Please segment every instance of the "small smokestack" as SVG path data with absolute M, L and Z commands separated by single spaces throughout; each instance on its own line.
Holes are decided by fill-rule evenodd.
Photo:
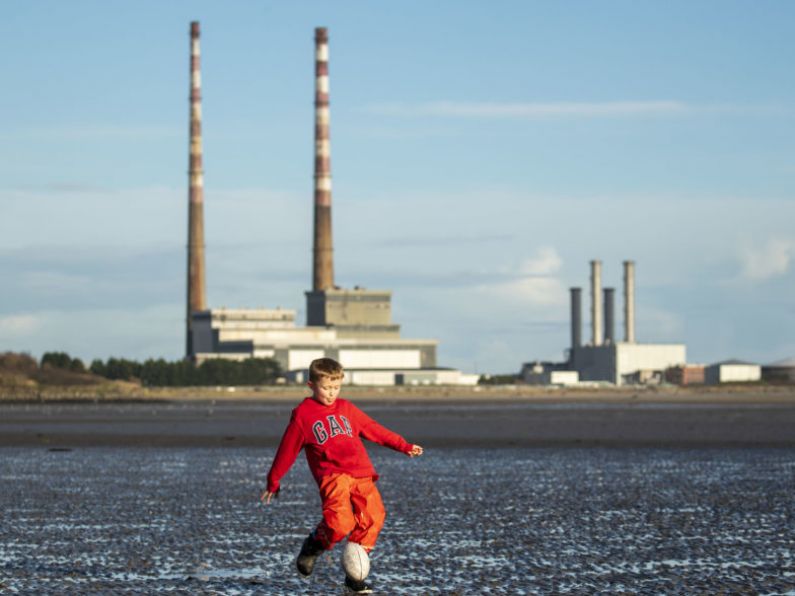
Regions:
M 580 287 L 573 288 L 570 288 L 571 308 L 571 349 L 579 348 L 582 344 L 581 337 L 582 325 L 581 295 L 582 291 Z
M 624 275 L 624 306 L 625 342 L 630 343 L 635 343 L 635 265 L 634 261 L 623 261 Z
M 326 28 L 315 28 L 316 59 L 315 64 L 316 79 L 315 98 L 315 162 L 314 185 L 314 236 L 313 259 L 313 291 L 323 291 L 334 287 L 333 252 L 331 217 L 331 197 L 330 130 L 328 55 L 328 36 Z
M 601 302 L 602 298 L 601 281 L 601 261 L 597 260 L 590 261 L 591 269 L 591 311 L 592 333 L 592 345 L 597 346 L 602 345 L 602 307 Z
M 190 358 L 193 354 L 192 327 L 192 312 L 206 310 L 205 268 L 203 210 L 203 174 L 201 124 L 201 88 L 200 69 L 199 22 L 195 21 L 190 24 L 190 81 L 189 166 L 189 203 L 188 248 L 187 313 L 186 356 Z
M 604 342 L 607 344 L 615 344 L 615 317 L 614 312 L 615 296 L 615 292 L 614 288 L 606 288 L 603 290 L 604 300 L 604 322 L 605 326 L 604 333 Z

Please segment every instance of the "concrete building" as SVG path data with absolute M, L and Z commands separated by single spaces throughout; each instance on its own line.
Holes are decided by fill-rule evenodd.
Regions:
M 665 381 L 669 383 L 684 386 L 700 384 L 705 384 L 705 366 L 701 364 L 687 364 L 672 367 L 665 371 Z
M 750 363 L 738 360 L 728 360 L 723 362 L 715 363 L 705 368 L 705 380 L 707 384 L 714 385 L 724 383 L 733 383 L 756 382 L 761 380 L 761 365 Z
M 298 327 L 295 323 L 296 311 L 283 309 L 233 309 L 219 308 L 194 313 L 193 320 L 195 358 L 198 363 L 213 357 L 240 360 L 254 357 L 276 359 L 285 371 L 305 370 L 313 359 L 324 357 L 333 358 L 343 363 L 347 369 L 383 369 L 399 371 L 419 369 L 435 369 L 438 340 L 426 339 L 417 340 L 394 338 L 382 338 L 366 333 L 341 335 L 334 326 L 316 326 Z
M 684 365 L 686 361 L 686 347 L 682 344 L 632 344 L 624 342 L 599 346 L 584 346 L 571 351 L 571 368 L 579 373 L 580 381 L 606 381 L 617 385 L 656 382 L 662 381 L 664 371 L 671 367 Z
M 391 322 L 391 292 L 382 290 L 367 290 L 358 286 L 351 290 L 335 288 L 306 292 L 307 326 L 333 326 L 340 337 L 368 337 L 382 339 L 398 339 L 400 334 L 400 326 Z
M 567 386 L 576 385 L 579 381 L 579 374 L 575 371 L 568 369 L 568 363 L 541 362 L 537 361 L 523 364 L 519 377 L 526 383 L 534 385 L 548 385 Z

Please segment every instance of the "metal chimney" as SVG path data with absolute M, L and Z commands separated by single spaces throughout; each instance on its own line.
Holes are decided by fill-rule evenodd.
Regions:
M 315 94 L 315 157 L 314 190 L 314 236 L 313 259 L 313 291 L 323 291 L 334 287 L 333 255 L 331 216 L 330 124 L 328 61 L 328 36 L 326 28 L 318 27 L 315 31 L 316 57 L 315 64 L 316 81 Z
M 199 22 L 195 21 L 190 24 L 190 100 L 189 149 L 189 207 L 188 238 L 188 263 L 186 333 L 186 356 L 190 358 L 194 354 L 192 331 L 192 313 L 206 309 L 204 228 L 203 221 L 203 169 L 202 160 L 200 50 L 199 40 L 200 34 Z
M 625 342 L 630 343 L 635 343 L 635 265 L 634 261 L 623 261 L 624 275 L 624 313 L 625 335 Z
M 601 283 L 601 261 L 597 260 L 590 261 L 591 271 L 591 311 L 592 333 L 592 346 L 598 346 L 602 344 L 602 307 L 601 302 L 602 298 Z
M 582 344 L 581 338 L 582 324 L 581 297 L 582 291 L 580 287 L 570 288 L 571 314 L 571 349 L 579 348 Z
M 603 290 L 604 302 L 604 322 L 605 326 L 604 333 L 604 340 L 605 344 L 615 344 L 615 318 L 614 314 L 615 296 L 615 292 L 614 288 L 606 288 Z

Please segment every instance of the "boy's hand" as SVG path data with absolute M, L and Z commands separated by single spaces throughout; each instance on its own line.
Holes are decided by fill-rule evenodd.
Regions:
M 406 454 L 410 457 L 416 457 L 422 455 L 424 451 L 422 447 L 418 445 L 414 444 L 411 446 L 411 450 Z
M 276 497 L 278 498 L 279 489 L 275 492 L 271 492 L 266 489 L 262 493 L 260 497 L 260 501 L 265 505 L 270 504 L 273 498 Z

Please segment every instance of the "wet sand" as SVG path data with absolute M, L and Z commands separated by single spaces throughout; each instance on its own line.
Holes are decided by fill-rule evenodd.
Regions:
M 595 448 L 435 449 L 414 460 L 376 447 L 370 453 L 381 476 L 379 486 L 389 513 L 372 558 L 370 581 L 382 595 L 567 594 L 795 594 L 795 552 L 794 449 L 627 449 Z M 285 476 L 281 497 L 265 508 L 257 499 L 274 452 L 273 448 L 83 448 L 56 452 L 40 447 L 2 448 L 0 462 L 0 592 L 28 594 L 149 594 L 300 595 L 342 594 L 343 573 L 339 566 L 340 546 L 320 558 L 311 579 L 299 579 L 293 563 L 301 544 L 321 514 L 316 486 L 302 460 Z
M 635 395 L 627 392 L 610 397 L 576 396 L 465 398 L 427 399 L 353 396 L 352 400 L 382 424 L 427 447 L 597 446 L 632 447 L 756 447 L 795 446 L 795 400 L 790 393 L 767 395 L 696 394 L 684 396 Z M 169 400 L 74 402 L 0 402 L 0 446 L 156 446 L 160 447 L 271 446 L 277 445 L 292 409 L 301 398 L 285 396 L 266 400 L 242 399 L 181 399 Z

